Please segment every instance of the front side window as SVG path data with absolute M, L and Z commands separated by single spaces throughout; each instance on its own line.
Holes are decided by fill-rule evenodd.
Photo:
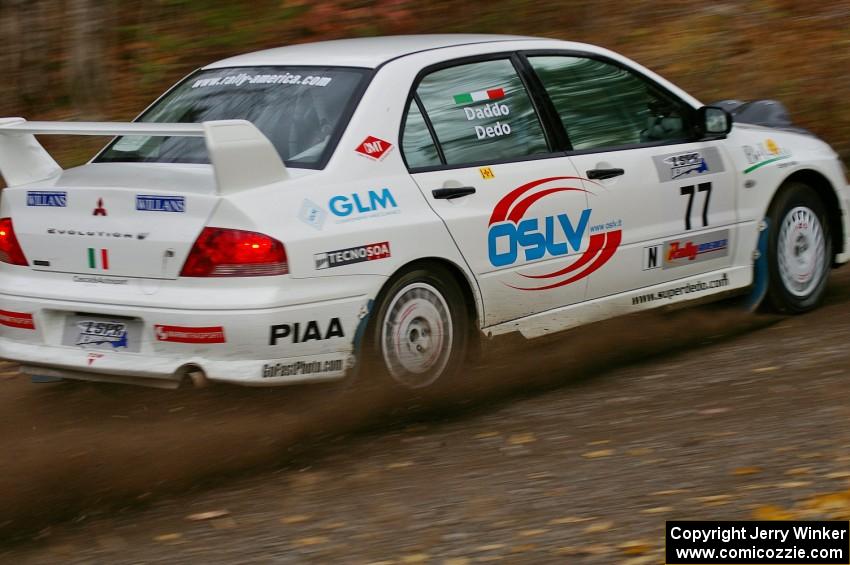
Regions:
M 540 79 L 559 115 L 574 150 L 608 149 L 645 143 L 688 139 L 690 132 L 689 121 L 690 107 L 657 89 L 652 84 L 624 68 L 602 61 L 581 57 L 559 56 L 530 56 L 529 62 Z
M 326 160 L 334 148 L 332 143 L 346 124 L 346 112 L 366 75 L 366 70 L 331 67 L 244 67 L 238 68 L 203 70 L 190 77 L 147 110 L 138 121 L 160 123 L 197 123 L 214 120 L 243 119 L 251 122 L 268 137 L 288 167 L 318 167 Z M 117 139 L 97 158 L 98 162 L 209 163 L 203 138 L 124 136 Z
M 507 59 L 466 64 L 438 70 L 426 76 L 419 85 L 416 92 L 431 123 L 448 165 L 457 165 L 515 159 L 548 153 L 549 149 L 538 117 L 527 92 L 512 63 Z
M 441 164 L 437 148 L 417 104 L 414 100 L 410 105 L 405 123 L 402 141 L 402 148 L 409 167 L 418 168 L 437 165 Z

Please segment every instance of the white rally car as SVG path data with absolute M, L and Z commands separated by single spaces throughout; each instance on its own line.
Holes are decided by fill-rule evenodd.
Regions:
M 0 170 L 7 183 L 0 205 L 0 357 L 20 362 L 25 374 L 175 387 L 186 378 L 264 386 L 337 379 L 355 374 L 367 358 L 400 386 L 419 389 L 451 376 L 481 340 L 514 331 L 531 338 L 626 313 L 748 289 L 780 311 L 795 313 L 813 308 L 822 296 L 831 266 L 848 261 L 847 182 L 838 156 L 827 144 L 787 123 L 781 110 L 764 103 L 707 107 L 659 76 L 618 54 L 585 44 L 512 36 L 447 35 L 358 39 L 293 46 L 234 57 L 204 67 L 174 86 L 131 123 L 28 122 L 17 117 L 0 120 Z M 42 134 L 115 136 L 109 145 L 85 166 L 62 170 L 33 136 Z

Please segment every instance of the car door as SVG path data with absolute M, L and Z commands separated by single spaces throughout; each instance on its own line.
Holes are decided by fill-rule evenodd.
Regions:
M 586 192 L 570 159 L 554 149 L 514 57 L 507 55 L 490 56 L 486 59 L 449 62 L 424 71 L 414 86 L 400 142 L 407 165 L 430 206 L 444 221 L 479 284 L 485 308 L 485 325 L 491 325 L 584 300 L 587 282 L 583 276 L 572 279 L 568 274 L 538 279 L 537 275 L 554 273 L 576 260 L 587 246 L 590 221 Z
M 717 140 L 699 140 L 695 134 L 693 108 L 635 70 L 598 57 L 552 53 L 527 53 L 527 61 L 545 90 L 569 140 L 571 159 L 584 181 L 594 216 L 611 218 L 611 224 L 592 223 L 589 231 L 620 230 L 619 244 L 608 264 L 591 275 L 586 299 L 594 299 L 730 266 L 736 223 L 735 175 Z

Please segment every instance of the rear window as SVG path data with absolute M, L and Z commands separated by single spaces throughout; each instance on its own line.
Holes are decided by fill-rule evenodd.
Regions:
M 185 80 L 145 112 L 137 121 L 161 123 L 197 123 L 214 120 L 241 119 L 250 121 L 269 138 L 288 167 L 321 168 L 330 156 L 348 120 L 367 74 L 367 70 L 335 67 L 243 67 L 200 71 Z M 113 141 L 95 161 L 109 162 L 209 163 L 203 138 L 139 136 L 122 136 Z

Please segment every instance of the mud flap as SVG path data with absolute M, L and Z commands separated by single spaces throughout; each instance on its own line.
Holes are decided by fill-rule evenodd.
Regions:
M 769 277 L 768 250 L 770 223 L 769 219 L 765 218 L 762 222 L 763 227 L 760 231 L 757 247 L 758 256 L 754 263 L 754 280 L 750 292 L 745 301 L 746 308 L 751 312 L 755 311 L 764 299 L 768 289 Z
M 358 374 L 363 364 L 363 354 L 362 350 L 366 331 L 368 326 L 374 303 L 374 299 L 369 299 L 367 303 L 362 306 L 359 315 L 360 319 L 357 326 L 353 341 L 353 353 L 355 357 L 353 372 L 355 376 Z

